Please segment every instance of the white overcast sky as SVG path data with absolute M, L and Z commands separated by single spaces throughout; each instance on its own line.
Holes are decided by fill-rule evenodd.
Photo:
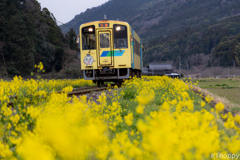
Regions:
M 46 7 L 54 15 L 57 20 L 63 23 L 66 23 L 73 19 L 75 16 L 76 15 L 81 13 L 82 12 L 86 11 L 86 9 L 98 6 L 108 1 L 109 0 L 37 0 L 41 5 L 42 8 Z M 61 24 L 59 23 L 58 23 L 59 25 Z

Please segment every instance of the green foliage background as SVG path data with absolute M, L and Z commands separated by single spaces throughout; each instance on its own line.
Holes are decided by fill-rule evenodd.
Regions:
M 190 56 L 200 53 L 211 56 L 211 58 L 206 66 L 208 67 L 213 66 L 221 66 L 225 67 L 233 65 L 233 60 L 235 61 L 235 65 L 238 66 L 240 65 L 239 59 L 240 57 L 240 21 L 240 16 L 235 16 L 237 17 L 228 18 L 219 22 L 212 23 L 211 25 L 206 25 L 199 27 L 190 28 L 176 32 L 166 37 L 160 37 L 149 42 L 147 51 L 144 53 L 145 62 L 157 61 L 161 61 L 172 60 L 176 62 L 176 66 L 178 66 L 179 57 L 181 57 L 182 66 L 186 68 L 188 61 L 183 61 Z M 158 56 L 152 56 L 154 52 L 160 55 Z
M 64 37 L 64 36 L 61 30 L 57 25 L 56 20 L 53 14 L 46 8 L 41 9 L 40 4 L 35 0 L 0 0 L 0 42 L 4 42 L 5 44 L 2 48 L 3 56 L 0 57 L 0 68 L 5 58 L 7 71 L 11 75 L 29 75 L 34 69 L 34 65 L 43 62 L 44 67 L 47 72 L 54 71 L 58 71 L 62 69 L 62 58 L 65 53 L 65 49 L 69 44 L 75 46 L 69 48 L 77 50 L 78 46 L 77 48 L 75 41 L 68 41 L 73 38 L 73 33 L 69 36 Z
M 80 25 L 87 22 L 101 20 L 105 13 L 109 19 L 114 20 L 127 21 L 134 29 L 142 39 L 145 50 L 143 60 L 144 67 L 153 62 L 159 62 L 172 61 L 178 69 L 181 60 L 181 69 L 188 69 L 194 66 L 203 65 L 207 67 L 214 66 L 233 66 L 234 61 L 236 66 L 240 66 L 240 26 L 240 2 L 237 0 L 212 0 L 214 1 L 200 0 L 196 1 L 190 0 L 110 0 L 100 6 L 88 9 L 84 12 L 77 15 L 68 23 L 59 27 L 53 14 L 46 8 L 41 9 L 41 7 L 37 0 L 1 0 L 0 5 L 0 43 L 6 45 L 1 45 L 0 56 L 0 69 L 2 74 L 5 67 L 9 75 L 29 75 L 34 69 L 34 65 L 43 62 L 46 72 L 59 71 L 63 69 L 67 66 L 65 62 L 69 55 L 68 50 L 78 50 L 78 45 L 75 43 Z M 209 57 L 209 61 L 200 61 L 205 57 L 199 58 L 200 53 L 202 56 Z M 190 58 L 194 56 L 197 58 L 196 63 Z M 6 66 L 4 66 L 4 61 L 6 61 Z

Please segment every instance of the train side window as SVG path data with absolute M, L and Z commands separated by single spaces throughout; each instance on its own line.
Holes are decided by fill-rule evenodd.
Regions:
M 140 49 L 140 45 L 138 41 L 134 38 L 134 52 L 138 55 L 142 54 L 141 53 Z
M 128 44 L 127 31 L 127 27 L 125 25 L 121 25 L 115 24 L 113 25 L 114 31 L 114 48 L 128 48 Z
M 90 26 L 82 28 L 82 50 L 85 50 L 96 49 L 96 43 L 95 30 L 95 26 L 93 25 L 91 26 Z

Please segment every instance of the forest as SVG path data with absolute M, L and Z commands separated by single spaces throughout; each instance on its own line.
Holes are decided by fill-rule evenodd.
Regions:
M 68 49 L 74 50 L 78 51 L 78 46 L 75 41 L 76 37 L 76 33 L 71 29 L 64 35 L 61 30 L 57 25 L 56 20 L 53 14 L 46 8 L 41 9 L 40 4 L 35 0 L 1 0 L 0 3 L 0 63 L 1 75 L 28 75 L 35 70 L 34 66 L 40 62 L 42 62 L 44 66 L 46 72 L 56 71 L 60 71 L 62 68 L 62 64 L 68 53 L 67 52 Z
M 189 28 L 177 32 L 169 36 L 165 37 L 161 36 L 149 42 L 147 51 L 144 54 L 145 64 L 153 62 L 162 62 L 170 60 L 173 60 L 178 68 L 180 59 L 183 69 L 187 69 L 193 66 L 197 66 L 201 64 L 205 55 L 206 56 L 209 57 L 205 67 L 218 66 L 226 67 L 235 65 L 238 66 L 240 65 L 240 16 L 235 17 L 230 18 L 208 25 L 200 26 L 202 27 Z

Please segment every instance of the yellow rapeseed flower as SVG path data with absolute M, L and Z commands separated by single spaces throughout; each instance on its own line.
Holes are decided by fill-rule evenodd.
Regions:
M 17 114 L 12 116 L 11 115 L 10 120 L 11 120 L 13 124 L 17 124 L 20 119 L 20 116 Z
M 215 108 L 217 112 L 221 112 L 224 108 L 224 105 L 220 102 L 216 104 L 215 107 Z
M 133 122 L 134 116 L 133 118 L 133 113 L 132 112 L 128 114 L 129 115 L 124 116 L 125 122 L 128 126 L 131 126 Z
M 203 101 L 201 101 L 201 107 L 204 107 L 205 106 L 205 102 Z
M 209 103 L 214 99 L 210 96 L 208 94 L 205 98 L 205 99 L 207 102 L 208 103 Z
M 139 104 L 136 109 L 136 112 L 139 114 L 143 114 L 144 110 L 145 107 L 143 105 Z

